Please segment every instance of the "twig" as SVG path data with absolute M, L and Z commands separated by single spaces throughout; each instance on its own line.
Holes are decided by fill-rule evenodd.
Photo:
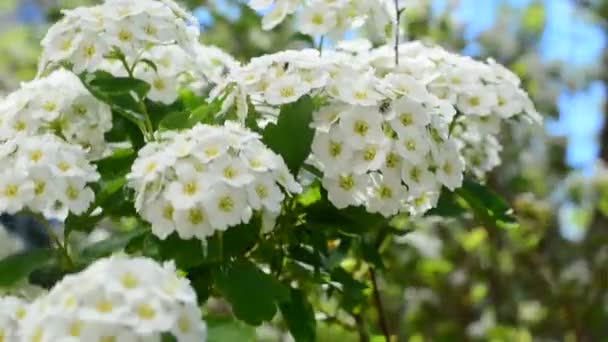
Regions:
M 323 34 L 320 38 L 318 48 L 320 55 L 321 56 L 322 56 L 324 44 L 325 37 Z
M 395 10 L 396 15 L 395 38 L 394 52 L 395 54 L 395 66 L 396 68 L 399 64 L 399 59 L 400 29 L 401 16 L 405 9 L 406 8 L 400 8 L 399 5 L 399 0 L 394 0 Z
M 359 333 L 360 342 L 368 342 L 371 340 L 370 339 L 365 327 L 365 323 L 363 318 L 361 314 L 360 313 L 358 314 L 353 314 L 356 324 L 358 333 Z
M 41 215 L 35 215 L 37 220 L 45 229 L 49 238 L 56 246 L 57 250 L 61 253 L 65 260 L 69 269 L 74 269 L 74 264 L 64 243 L 62 243 L 57 236 L 53 231 L 47 219 Z
M 386 340 L 386 342 L 391 342 L 390 333 L 385 315 L 384 307 L 382 301 L 378 285 L 377 278 L 374 268 L 370 268 L 369 272 L 373 287 L 373 292 L 375 304 L 378 315 L 379 324 Z

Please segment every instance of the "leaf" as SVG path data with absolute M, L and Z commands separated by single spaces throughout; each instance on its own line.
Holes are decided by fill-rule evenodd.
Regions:
M 239 225 L 231 228 L 221 234 L 217 233 L 207 240 L 207 245 L 204 253 L 206 262 L 210 263 L 242 257 L 248 251 L 254 247 L 258 240 L 261 227 L 261 220 L 257 216 L 248 223 Z
M 256 335 L 255 328 L 238 321 L 211 317 L 207 317 L 206 320 L 208 331 L 208 335 L 207 342 L 225 342 L 229 341 L 248 342 L 256 342 Z
M 213 123 L 215 113 L 219 112 L 221 108 L 221 101 L 217 100 L 210 103 L 203 103 L 194 109 L 192 111 L 189 116 L 188 121 L 190 127 L 194 126 L 198 123 L 203 123 L 208 124 Z
M 291 289 L 291 298 L 289 302 L 282 303 L 280 307 L 282 315 L 291 334 L 296 342 L 312 342 L 316 341 L 316 325 L 315 314 L 312 306 L 307 299 L 305 293 L 301 290 L 295 289 Z
M 174 112 L 167 115 L 160 121 L 159 126 L 160 129 L 169 130 L 179 130 L 191 128 L 192 126 L 189 121 L 189 116 L 186 112 L 182 111 L 177 111 L 179 112 Z
M 266 126 L 263 135 L 263 142 L 275 152 L 281 155 L 292 173 L 297 175 L 304 162 L 309 155 L 311 150 L 311 145 L 314 135 L 314 131 L 309 125 L 312 120 L 313 104 L 312 99 L 308 96 L 304 96 L 296 102 L 282 106 L 276 125 L 272 123 Z
M 174 260 L 178 268 L 183 270 L 187 270 L 200 265 L 204 262 L 203 246 L 201 240 L 197 239 L 184 240 L 174 233 L 165 239 L 158 242 L 160 255 L 163 260 Z
M 342 268 L 336 268 L 331 275 L 332 280 L 340 284 L 340 290 L 342 294 L 342 306 L 350 312 L 354 312 L 360 310 L 361 306 L 366 304 L 368 296 L 369 287 L 365 284 L 353 278 L 354 277 Z
M 21 280 L 29 276 L 32 272 L 49 264 L 53 259 L 54 255 L 54 251 L 50 249 L 35 249 L 12 255 L 0 260 L 0 287 L 9 287 L 15 284 Z
M 85 247 L 79 253 L 79 262 L 83 262 L 87 264 L 92 261 L 100 258 L 108 256 L 115 252 L 123 249 L 133 240 L 145 234 L 149 230 L 144 228 L 141 228 L 130 231 L 116 234 L 107 239 L 101 241 Z
M 289 300 L 290 296 L 288 288 L 278 280 L 272 276 L 265 273 L 258 269 L 256 265 L 248 261 L 244 261 L 234 264 L 228 265 L 221 269 L 215 272 L 214 277 L 216 286 L 219 291 L 232 305 L 233 311 L 236 317 L 243 321 L 252 325 L 259 325 L 263 322 L 272 320 L 277 311 L 277 304 L 284 302 Z
M 104 96 L 114 96 L 134 93 L 138 98 L 136 99 L 144 99 L 150 89 L 150 85 L 144 81 L 135 78 L 125 77 L 116 77 L 109 73 L 104 71 L 97 71 L 94 73 L 83 74 L 87 86 L 93 89 L 97 93 Z
M 111 74 L 104 71 L 97 71 L 94 73 L 84 73 L 79 76 L 83 84 L 95 97 L 111 106 L 113 111 L 123 116 L 133 123 L 137 124 L 143 121 L 144 117 L 142 111 L 141 102 L 146 96 L 150 89 L 150 85 L 143 81 L 138 79 L 127 77 L 115 77 Z
M 474 212 L 476 216 L 486 224 L 492 226 L 500 227 L 504 228 L 513 226 L 518 224 L 511 208 L 505 200 L 489 188 L 470 179 L 465 179 L 462 187 L 456 190 L 457 194 L 462 197 Z

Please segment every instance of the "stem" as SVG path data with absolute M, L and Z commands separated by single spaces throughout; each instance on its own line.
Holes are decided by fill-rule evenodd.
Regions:
M 319 43 L 318 48 L 320 55 L 321 57 L 323 52 L 324 42 L 325 37 L 323 34 L 320 38 L 320 39 Z
M 56 249 L 61 253 L 65 260 L 69 269 L 74 269 L 74 264 L 64 243 L 63 245 L 60 240 L 57 236 L 53 231 L 47 219 L 41 215 L 35 215 L 37 220 L 45 229 L 48 235 L 52 242 L 56 245 Z
M 376 309 L 378 314 L 379 324 L 385 338 L 386 342 L 391 342 L 390 334 L 390 330 L 389 330 L 386 318 L 382 301 L 378 285 L 377 278 L 374 268 L 370 268 L 369 272 L 373 287 L 373 292 Z
M 396 15 L 395 37 L 394 54 L 395 52 L 395 66 L 396 68 L 399 64 L 399 54 L 400 34 L 400 27 L 401 15 L 405 9 L 406 8 L 400 8 L 399 5 L 399 0 L 394 0 L 394 3 Z
M 356 323 L 358 334 L 359 334 L 360 342 L 369 342 L 370 340 L 369 336 L 365 328 L 365 323 L 361 314 L 353 314 Z

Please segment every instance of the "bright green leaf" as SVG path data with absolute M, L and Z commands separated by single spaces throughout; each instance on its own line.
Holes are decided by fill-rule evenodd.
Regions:
M 9 287 L 15 284 L 19 281 L 29 276 L 32 272 L 49 264 L 53 259 L 54 251 L 50 249 L 34 249 L 9 256 L 1 260 L 0 261 L 0 287 Z
M 291 334 L 296 342 L 312 342 L 316 341 L 316 325 L 315 314 L 312 306 L 307 299 L 306 295 L 303 291 L 295 289 L 291 289 L 291 300 L 280 305 L 281 312 Z
M 282 106 L 278 119 L 276 124 L 268 124 L 263 133 L 263 142 L 275 152 L 282 156 L 292 173 L 297 174 L 311 151 L 311 145 L 314 135 L 314 130 L 309 127 L 314 109 L 312 99 L 308 96 L 304 96 L 296 102 Z
M 252 325 L 259 325 L 263 322 L 272 320 L 277 311 L 277 305 L 282 302 L 288 301 L 290 297 L 288 288 L 278 280 L 272 276 L 263 272 L 254 264 L 250 262 L 241 262 L 234 264 L 225 266 L 214 274 L 215 283 L 220 293 L 232 304 L 232 308 L 236 317 Z

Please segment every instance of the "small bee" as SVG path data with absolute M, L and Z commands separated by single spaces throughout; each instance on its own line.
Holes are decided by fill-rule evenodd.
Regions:
M 386 100 L 382 101 L 379 107 L 379 109 L 382 114 L 386 114 L 387 112 L 391 110 L 391 104 L 390 100 Z

